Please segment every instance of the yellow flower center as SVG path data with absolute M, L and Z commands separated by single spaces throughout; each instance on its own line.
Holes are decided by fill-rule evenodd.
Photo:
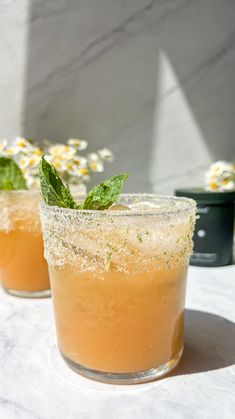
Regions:
M 81 168 L 80 171 L 81 174 L 84 175 L 88 175 L 89 174 L 89 170 L 86 168 Z
M 25 140 L 18 140 L 17 143 L 18 146 L 22 148 L 26 148 L 27 146 L 27 144 Z
M 30 158 L 29 162 L 29 166 L 32 167 L 33 167 L 37 164 L 37 160 L 34 158 Z
M 34 150 L 33 153 L 34 155 L 38 156 L 42 156 L 43 155 L 43 151 L 40 149 L 36 149 L 38 150 Z
M 61 163 L 62 162 L 56 161 L 54 162 L 53 163 L 54 167 L 57 169 L 61 169 L 62 166 Z
M 73 170 L 73 164 L 71 163 L 67 163 L 66 168 L 67 166 L 67 170 Z
M 217 183 L 212 181 L 212 183 L 211 181 L 209 185 L 212 190 L 217 190 L 218 188 L 218 184 Z
M 90 165 L 91 169 L 95 171 L 97 170 L 97 163 L 95 162 L 91 162 Z
M 6 149 L 6 151 L 5 151 L 7 155 L 11 155 L 15 154 L 16 150 L 14 147 L 8 147 L 10 148 Z
M 23 158 L 21 158 L 20 161 L 20 165 L 25 166 L 27 163 L 27 159 Z
M 79 159 L 74 159 L 74 163 L 79 166 L 81 163 Z

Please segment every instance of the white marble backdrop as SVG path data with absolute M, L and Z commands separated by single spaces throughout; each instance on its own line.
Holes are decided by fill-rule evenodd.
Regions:
M 88 139 L 92 150 L 104 145 L 111 148 L 116 154 L 116 162 L 108 167 L 104 176 L 121 171 L 129 171 L 130 177 L 126 191 L 155 191 L 169 193 L 176 187 L 184 185 L 196 185 L 202 182 L 203 174 L 208 164 L 215 159 L 235 159 L 235 1 L 231 0 L 15 0 L 0 0 L 0 137 L 13 137 L 18 134 L 39 139 L 47 138 L 63 140 L 69 137 L 83 137 Z

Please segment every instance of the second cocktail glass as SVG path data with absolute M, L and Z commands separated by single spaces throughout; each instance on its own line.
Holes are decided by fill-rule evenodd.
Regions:
M 0 191 L 0 247 L 1 251 L 0 258 L 0 272 L 2 285 L 6 292 L 19 297 L 45 297 L 50 296 L 50 284 L 47 264 L 43 254 L 43 242 L 39 214 L 40 192 L 33 190 L 21 190 L 17 191 Z

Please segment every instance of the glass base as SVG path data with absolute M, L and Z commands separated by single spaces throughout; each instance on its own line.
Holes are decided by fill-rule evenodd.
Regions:
M 24 298 L 46 298 L 51 297 L 51 289 L 39 291 L 30 291 L 18 290 L 8 289 L 3 287 L 4 291 L 8 294 L 9 294 L 13 296 Z
M 181 358 L 183 351 L 183 347 L 171 360 L 164 364 L 156 368 L 152 368 L 148 370 L 139 372 L 129 373 L 120 373 L 104 372 L 87 368 L 81 365 L 74 362 L 68 358 L 61 352 L 61 354 L 66 364 L 76 372 L 85 377 L 93 380 L 105 383 L 116 384 L 124 384 L 126 385 L 131 384 L 135 384 L 144 383 L 152 381 L 159 379 L 163 377 L 173 370 L 178 364 Z

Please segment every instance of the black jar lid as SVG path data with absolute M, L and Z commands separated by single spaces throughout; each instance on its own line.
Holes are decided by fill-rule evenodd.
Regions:
M 182 188 L 175 190 L 175 195 L 179 197 L 186 197 L 194 199 L 197 202 L 201 204 L 208 205 L 224 204 L 235 201 L 235 191 L 219 192 L 211 192 L 198 187 L 199 188 Z

